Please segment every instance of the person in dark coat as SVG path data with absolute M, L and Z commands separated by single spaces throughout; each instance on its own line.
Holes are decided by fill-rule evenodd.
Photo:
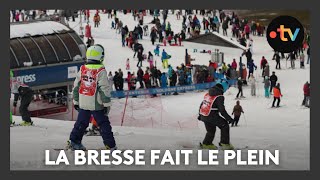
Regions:
M 232 79 L 230 78 L 231 76 L 231 66 L 232 65 L 228 64 L 228 68 L 226 74 L 226 79 L 228 80 Z
M 170 87 L 172 87 L 176 86 L 177 82 L 177 77 L 178 79 L 177 74 L 174 70 L 172 70 L 172 74 L 170 78 L 169 77 L 170 83 Z M 174 92 L 173 95 L 178 95 L 178 93 L 176 92 Z
M 160 78 L 162 77 L 158 78 L 158 72 L 156 67 L 154 65 L 151 69 L 150 67 L 151 77 L 151 81 L 154 87 L 155 89 L 155 87 L 159 87 L 158 79 L 162 79 Z M 159 82 L 161 82 L 160 80 Z
M 236 104 L 233 109 L 232 115 L 234 115 L 234 123 L 233 121 L 231 126 L 238 126 L 239 118 L 240 120 L 241 113 L 245 113 L 244 112 L 241 105 L 240 106 L 240 102 L 239 99 L 236 103 Z
M 139 48 L 138 53 L 137 57 L 138 55 L 138 60 L 137 67 L 142 67 L 143 55 L 141 50 Z
M 252 54 L 249 48 L 248 50 L 244 51 L 242 55 L 242 56 L 245 55 L 247 60 L 247 65 L 248 63 L 249 62 L 250 62 L 252 58 Z
M 157 37 L 156 30 L 154 29 L 153 28 L 150 34 L 152 45 L 154 45 L 154 43 Z
M 270 84 L 271 82 L 270 91 L 271 95 L 272 94 L 272 90 L 276 85 L 278 79 L 277 76 L 276 76 L 274 71 L 273 71 L 271 76 L 270 77 Z
M 307 50 L 307 56 L 308 54 L 307 60 L 307 64 L 311 63 L 310 62 L 310 54 L 311 56 L 310 51 L 310 45 L 309 48 Z
M 25 85 L 19 85 L 17 94 L 14 94 L 14 101 L 13 106 L 16 107 L 18 99 L 20 98 L 20 103 L 19 112 L 22 118 L 23 122 L 21 125 L 32 125 L 33 122 L 32 122 L 30 113 L 28 109 L 28 108 L 30 104 L 33 99 L 33 92 L 31 88 Z
M 144 88 L 143 79 L 144 73 L 142 69 L 141 68 L 140 66 L 137 72 L 137 81 L 139 82 L 140 86 L 140 88 Z
M 276 61 L 276 69 L 281 69 L 280 60 L 281 56 L 280 58 L 279 52 L 275 52 L 273 59 L 277 60 Z
M 218 84 L 208 90 L 210 91 L 205 95 L 204 99 L 201 104 L 199 110 L 199 115 L 198 119 L 204 122 L 205 126 L 207 132 L 203 141 L 202 148 L 207 149 L 217 149 L 213 142 L 215 136 L 216 128 L 217 127 L 220 129 L 221 133 L 219 145 L 224 149 L 235 149 L 230 143 L 230 130 L 229 123 L 232 123 L 234 121 L 225 109 L 224 102 L 225 99 L 223 95 L 224 91 L 222 84 Z
M 241 78 L 239 78 L 237 84 L 238 88 L 238 92 L 236 98 L 240 98 L 239 97 L 240 93 L 242 95 L 240 97 L 244 97 L 243 94 L 243 88 L 242 90 L 243 84 L 243 80 L 242 82 Z
M 159 82 L 161 82 L 161 80 L 162 72 L 158 69 L 155 68 L 157 67 L 154 67 L 156 71 L 156 76 Z
M 119 83 L 120 85 L 119 78 L 119 73 L 116 71 L 114 76 L 113 79 L 114 84 L 116 91 L 119 91 L 119 85 L 120 87 Z
M 121 69 L 118 70 L 119 76 L 118 74 L 119 78 L 119 90 L 122 91 L 123 91 L 124 81 L 123 77 L 123 73 Z
M 248 79 L 250 76 L 250 74 L 253 74 L 255 69 L 256 70 L 257 70 L 257 66 L 255 65 L 253 60 L 252 60 L 248 62 L 247 66 L 249 70 Z
M 224 20 L 222 24 L 223 34 L 223 35 L 227 36 L 228 22 L 227 20 Z
M 139 39 L 143 39 L 143 28 L 139 25 L 137 28 L 138 36 L 139 34 Z

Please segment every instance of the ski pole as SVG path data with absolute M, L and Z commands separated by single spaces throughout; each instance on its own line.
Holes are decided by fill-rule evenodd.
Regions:
M 243 113 L 246 126 L 247 128 L 247 123 L 245 114 Z

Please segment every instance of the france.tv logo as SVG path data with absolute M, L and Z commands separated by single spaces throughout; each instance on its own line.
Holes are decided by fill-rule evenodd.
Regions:
M 270 46 L 276 51 L 285 53 L 289 53 L 296 50 L 300 47 L 301 47 L 303 42 L 304 36 L 304 29 L 300 22 L 295 18 L 290 16 L 280 16 L 270 21 L 272 22 L 268 25 L 267 32 L 267 39 Z
M 295 41 L 298 34 L 300 30 L 300 28 L 296 28 L 295 32 L 294 33 L 293 35 L 292 32 L 290 28 L 285 28 L 285 26 L 284 25 L 280 25 L 280 28 L 277 28 L 277 32 L 281 33 L 280 34 L 280 39 L 283 41 L 288 41 L 288 37 L 287 39 L 284 35 L 284 33 L 288 33 L 291 40 L 291 41 Z M 277 33 L 275 31 L 271 31 L 269 35 L 270 35 L 270 37 L 274 39 L 275 38 L 277 37 Z

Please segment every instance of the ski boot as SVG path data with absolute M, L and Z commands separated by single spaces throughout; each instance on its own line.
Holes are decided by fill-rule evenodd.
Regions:
M 215 150 L 219 149 L 213 144 L 210 144 L 208 145 L 200 143 L 200 148 L 203 149 Z
M 227 144 L 219 143 L 219 147 L 220 146 L 222 150 L 234 150 L 234 146 L 230 144 Z
M 23 121 L 24 122 L 20 123 L 20 126 L 32 126 L 33 124 L 32 120 L 31 122 Z
M 116 146 L 112 148 L 111 148 L 107 145 L 105 145 L 105 149 L 108 150 L 112 151 L 111 152 L 118 149 L 117 148 Z
M 15 125 L 15 121 L 13 121 L 10 123 L 10 127 L 13 127 Z
M 70 149 L 74 151 L 75 150 L 81 150 L 86 151 L 86 148 L 80 143 L 81 144 L 77 144 L 73 142 L 70 140 L 67 141 L 67 145 L 66 149 Z

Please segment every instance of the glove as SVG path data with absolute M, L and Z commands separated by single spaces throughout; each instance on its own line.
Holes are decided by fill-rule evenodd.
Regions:
M 104 113 L 107 117 L 110 111 L 110 107 L 104 107 Z
M 74 105 L 75 110 L 79 111 L 77 110 L 79 110 L 79 105 Z
M 13 103 L 13 107 L 17 107 L 17 101 L 14 101 Z

